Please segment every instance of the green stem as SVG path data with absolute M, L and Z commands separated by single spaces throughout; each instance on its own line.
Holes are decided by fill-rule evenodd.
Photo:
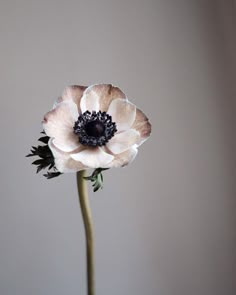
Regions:
M 95 295 L 95 291 L 94 268 L 94 243 L 93 230 L 92 217 L 91 210 L 89 204 L 88 193 L 86 181 L 84 178 L 86 174 L 85 170 L 77 172 L 77 185 L 81 210 L 84 224 L 86 240 L 86 245 L 87 267 L 87 294 L 90 295 Z

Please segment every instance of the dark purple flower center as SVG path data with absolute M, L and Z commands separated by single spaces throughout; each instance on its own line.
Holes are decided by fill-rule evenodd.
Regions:
M 85 127 L 85 130 L 88 136 L 92 136 L 97 138 L 103 135 L 104 133 L 105 128 L 103 123 L 98 120 L 93 121 L 89 122 L 88 122 Z
M 116 127 L 116 123 L 112 121 L 112 117 L 105 112 L 100 112 L 102 111 L 96 112 L 94 111 L 92 112 L 87 111 L 80 115 L 74 125 L 74 132 L 78 137 L 81 144 L 94 147 L 99 146 L 105 145 L 114 135 L 117 130 Z

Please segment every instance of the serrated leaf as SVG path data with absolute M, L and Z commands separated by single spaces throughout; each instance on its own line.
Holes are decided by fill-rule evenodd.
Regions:
M 92 182 L 93 190 L 95 193 L 98 190 L 103 188 L 103 178 L 102 171 L 104 171 L 110 168 L 98 168 L 93 171 L 93 173 L 89 176 L 83 178 L 86 180 L 88 180 Z
M 34 165 L 39 165 L 43 163 L 43 160 L 41 159 L 37 160 L 35 160 L 35 161 L 31 163 Z
M 42 137 L 41 137 L 37 140 L 42 142 L 44 142 L 42 143 L 48 144 L 49 138 L 48 136 L 44 136 Z
M 56 177 L 62 174 L 61 172 L 46 172 L 48 173 L 43 175 L 48 179 L 51 179 Z
M 95 180 L 93 176 L 91 175 L 92 176 L 84 177 L 85 180 L 94 181 Z
M 40 172 L 43 169 L 48 169 L 47 174 L 43 175 L 48 178 L 46 179 L 51 179 L 63 173 L 58 172 L 55 166 L 54 158 L 52 153 L 48 145 L 49 137 L 47 136 L 43 136 L 38 139 L 39 141 L 44 143 L 45 145 L 32 146 L 31 149 L 31 153 L 26 155 L 26 157 L 33 157 L 31 156 L 39 157 L 39 159 L 35 160 L 32 164 L 37 166 L 36 173 Z M 54 169 L 54 172 L 50 172 L 51 169 Z M 43 130 L 42 134 L 46 134 Z

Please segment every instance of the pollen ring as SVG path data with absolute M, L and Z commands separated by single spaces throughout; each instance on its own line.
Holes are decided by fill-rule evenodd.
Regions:
M 98 146 L 102 146 L 106 144 L 114 135 L 117 130 L 115 122 L 112 122 L 112 117 L 105 112 L 98 111 L 100 112 L 93 111 L 93 112 L 86 111 L 78 117 L 78 119 L 75 123 L 73 128 L 75 133 L 78 137 L 81 144 L 94 147 Z

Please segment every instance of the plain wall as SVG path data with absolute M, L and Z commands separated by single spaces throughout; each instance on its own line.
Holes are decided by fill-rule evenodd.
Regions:
M 235 55 L 233 38 L 235 31 L 235 3 L 231 1 L 148 0 L 90 1 L 81 0 L 55 1 L 6 0 L 0 2 L 0 87 L 1 91 L 0 110 L 1 141 L 0 196 L 0 295 L 69 295 L 86 294 L 84 233 L 77 197 L 75 175 L 67 174 L 50 181 L 35 173 L 35 169 L 25 157 L 31 146 L 36 144 L 42 128 L 40 122 L 66 85 L 77 84 L 112 83 L 121 87 L 133 103 L 139 106 L 149 117 L 153 127 L 152 137 L 139 149 L 139 155 L 131 165 L 122 169 L 114 169 L 104 173 L 105 182 L 103 190 L 94 194 L 90 188 L 90 196 L 95 225 L 96 239 L 96 295 L 236 295 L 236 238 L 235 234 L 236 190 L 235 184 L 236 156 L 235 125 L 236 109 L 233 59 Z

